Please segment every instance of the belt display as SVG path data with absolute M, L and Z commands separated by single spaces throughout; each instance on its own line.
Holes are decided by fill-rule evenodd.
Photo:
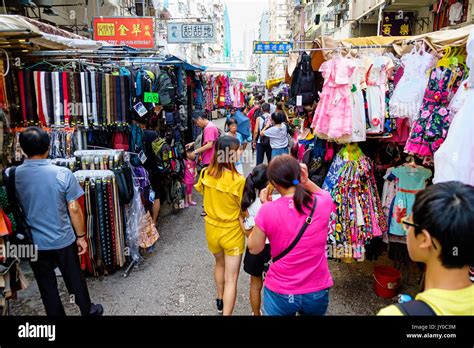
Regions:
M 87 242 L 89 247 L 89 251 L 87 255 L 88 260 L 83 260 L 86 270 L 95 276 L 103 274 L 110 274 L 117 270 L 119 267 L 123 267 L 126 261 L 125 254 L 125 242 L 123 212 L 122 214 L 123 204 L 121 204 L 117 183 L 114 172 L 107 170 L 78 170 L 74 174 L 83 188 L 85 196 L 84 201 L 84 208 L 86 227 Z

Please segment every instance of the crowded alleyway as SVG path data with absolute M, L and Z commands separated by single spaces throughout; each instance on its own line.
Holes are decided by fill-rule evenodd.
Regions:
M 143 263 L 125 278 L 123 270 L 111 275 L 98 278 L 87 278 L 92 300 L 103 304 L 106 315 L 217 315 L 214 304 L 215 294 L 215 286 L 212 278 L 214 266 L 214 260 L 207 248 L 203 219 L 200 215 L 201 195 L 194 193 L 196 200 L 199 204 L 172 215 L 168 206 L 164 205 L 159 224 L 160 238 L 151 252 L 145 256 Z M 373 290 L 373 270 L 374 262 L 369 261 L 349 264 L 332 260 L 329 264 L 335 285 L 331 291 L 328 315 L 374 315 L 383 307 L 393 303 L 396 299 L 384 299 L 376 295 Z M 45 315 L 36 283 L 28 265 L 23 266 L 31 286 L 18 294 L 18 301 L 12 301 L 12 315 Z M 250 315 L 251 311 L 248 298 L 249 288 L 249 276 L 242 269 L 239 278 L 235 315 Z M 415 266 L 410 272 L 410 277 L 401 292 L 413 295 L 417 293 L 419 272 Z M 79 315 L 78 307 L 70 303 L 67 290 L 60 279 L 61 294 L 67 314 Z M 376 264 L 392 264 L 385 256 L 377 260 Z M 220 119 L 215 122 L 220 128 L 224 128 L 224 119 Z M 246 174 L 253 164 L 249 163 L 243 167 Z

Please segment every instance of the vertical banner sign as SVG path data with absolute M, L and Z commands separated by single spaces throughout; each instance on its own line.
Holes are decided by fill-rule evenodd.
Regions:
M 411 24 L 413 20 L 414 16 L 414 12 L 407 12 L 399 11 L 397 12 L 385 12 L 383 15 L 382 27 L 381 30 L 382 36 L 412 36 L 412 31 Z
M 155 47 L 154 30 L 154 23 L 152 17 L 93 17 L 94 40 L 105 41 L 115 45 L 126 45 L 135 48 L 149 49 Z

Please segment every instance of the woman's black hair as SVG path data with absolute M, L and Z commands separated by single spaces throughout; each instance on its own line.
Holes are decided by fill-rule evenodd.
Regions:
M 415 235 L 420 234 L 424 228 L 441 246 L 440 258 L 443 266 L 447 268 L 461 268 L 467 265 L 474 266 L 474 236 L 473 232 L 474 220 L 474 187 L 455 181 L 434 184 L 423 191 L 417 193 L 413 207 L 413 222 L 420 227 L 415 227 Z
M 241 203 L 241 208 L 244 213 L 254 202 L 257 198 L 257 192 L 265 188 L 268 182 L 267 171 L 267 164 L 258 164 L 246 178 L 245 186 Z
M 274 112 L 271 116 L 272 119 L 275 124 L 280 124 L 286 121 L 286 115 L 281 111 L 276 111 L 278 112 Z
M 227 128 L 228 128 L 233 124 L 235 124 L 237 127 L 238 123 L 237 121 L 234 117 L 230 117 L 226 120 L 226 124 L 225 122 Z
M 305 207 L 310 208 L 313 199 L 311 192 L 304 187 L 301 183 L 301 168 L 299 162 L 289 155 L 285 154 L 274 158 L 271 160 L 267 170 L 267 174 L 269 181 L 273 184 L 286 188 L 295 187 L 295 192 L 293 198 L 294 205 L 299 213 L 304 214 L 303 208 Z M 295 180 L 298 183 L 295 185 Z

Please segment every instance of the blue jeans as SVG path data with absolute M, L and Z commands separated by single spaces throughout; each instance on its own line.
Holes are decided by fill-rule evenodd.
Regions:
M 326 314 L 329 300 L 329 289 L 319 291 L 305 294 L 293 295 L 285 295 L 274 292 L 265 287 L 264 286 L 263 305 L 263 313 L 267 316 L 295 316 L 297 312 L 301 315 L 316 316 L 322 316 Z
M 289 152 L 288 153 L 288 149 L 286 146 L 285 148 L 273 149 L 272 148 L 272 152 L 271 155 L 273 159 L 275 157 L 283 154 L 288 154 Z

